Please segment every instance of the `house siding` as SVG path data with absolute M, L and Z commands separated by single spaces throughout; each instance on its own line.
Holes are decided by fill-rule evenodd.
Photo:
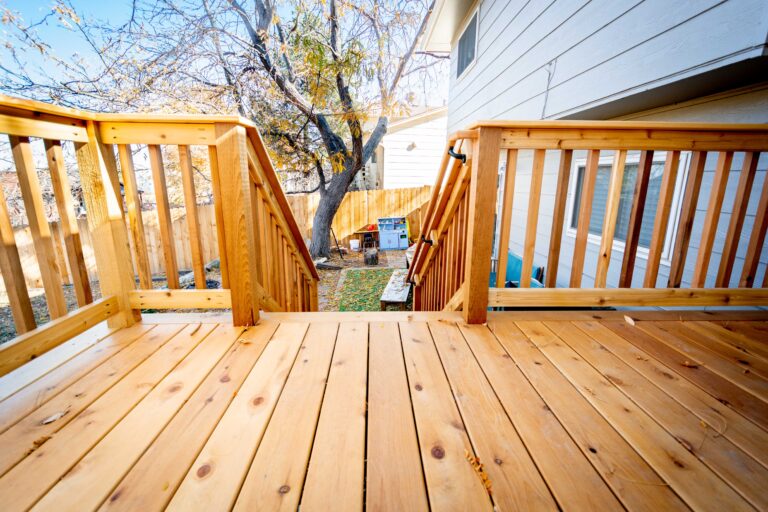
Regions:
M 763 0 L 651 0 L 624 2 L 612 0 L 556 0 L 550 1 L 486 0 L 479 3 L 477 60 L 460 78 L 456 78 L 456 44 L 452 50 L 448 126 L 451 133 L 481 119 L 544 119 L 564 117 L 598 104 L 610 102 L 692 76 L 764 54 L 768 29 L 768 3 Z
M 437 177 L 438 168 L 444 151 L 447 134 L 447 117 L 444 115 L 435 119 L 385 135 L 382 144 L 384 148 L 383 179 L 383 188 L 388 189 L 417 187 L 425 185 L 433 185 Z M 407 149 L 413 145 L 412 149 Z

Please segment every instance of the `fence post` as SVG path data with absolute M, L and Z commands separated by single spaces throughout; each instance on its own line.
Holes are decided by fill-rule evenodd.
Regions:
M 141 318 L 139 311 L 130 308 L 129 292 L 135 288 L 132 261 L 129 246 L 127 230 L 123 217 L 122 201 L 118 202 L 120 191 L 116 189 L 110 174 L 116 175 L 116 164 L 114 156 L 102 142 L 95 122 L 87 121 L 88 143 L 76 143 L 76 152 L 91 238 L 96 261 L 102 297 L 114 295 L 117 299 L 120 312 L 107 320 L 110 327 L 118 327 L 129 326 Z
M 245 128 L 239 125 L 216 123 L 216 153 L 222 201 L 222 207 L 227 268 L 232 300 L 233 324 L 237 326 L 255 325 L 259 318 L 259 295 L 257 279 L 257 254 L 255 232 L 255 220 L 256 200 L 249 172 L 246 136 Z
M 463 314 L 464 320 L 469 324 L 484 323 L 487 318 L 487 311 L 494 227 L 499 158 L 501 138 L 501 129 L 480 127 L 477 131 L 478 135 L 472 145 L 472 152 L 470 156 L 471 174 L 469 189 L 468 227 L 465 260 L 466 267 L 464 289 Z

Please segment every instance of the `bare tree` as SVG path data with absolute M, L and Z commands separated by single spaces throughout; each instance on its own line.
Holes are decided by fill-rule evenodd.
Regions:
M 267 137 L 272 155 L 282 169 L 307 173 L 321 197 L 313 224 L 311 254 L 316 257 L 330 254 L 330 225 L 353 179 L 371 157 L 387 129 L 389 116 L 407 113 L 409 88 L 403 84 L 422 84 L 439 76 L 441 58 L 415 51 L 432 12 L 434 0 L 330 0 L 324 1 L 288 0 L 278 3 L 272 0 L 133 0 L 128 21 L 121 25 L 84 19 L 68 0 L 59 0 L 49 16 L 30 26 L 7 9 L 2 21 L 13 28 L 6 46 L 12 58 L 0 65 L 0 87 L 7 92 L 102 110 L 150 110 L 162 105 L 164 110 L 218 113 L 236 111 L 258 123 Z M 55 21 L 68 24 L 95 54 L 88 59 L 64 59 L 47 44 L 42 27 Z M 25 52 L 38 51 L 56 64 L 56 75 L 31 68 Z

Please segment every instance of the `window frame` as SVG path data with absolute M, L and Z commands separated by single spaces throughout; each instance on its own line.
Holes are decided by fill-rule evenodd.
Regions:
M 457 74 L 455 79 L 457 82 L 467 75 L 468 72 L 475 66 L 478 59 L 478 47 L 480 23 L 479 10 L 479 5 L 477 5 L 470 11 L 471 13 L 464 21 L 455 40 L 456 42 L 456 68 Z M 476 19 L 475 31 L 475 35 L 473 43 L 473 59 L 464 69 L 461 73 L 458 73 L 458 61 L 460 41 L 473 19 Z
M 676 181 L 671 206 L 671 216 L 665 237 L 660 264 L 665 265 L 671 265 L 672 253 L 680 216 L 680 205 L 684 191 L 684 186 L 687 180 L 691 152 L 681 152 Z M 571 169 L 568 196 L 566 207 L 567 213 L 566 235 L 575 240 L 577 232 L 576 228 L 571 227 L 578 216 L 578 212 L 574 212 L 579 169 L 586 167 L 586 156 L 574 159 Z M 597 166 L 613 165 L 615 152 L 609 155 L 602 151 Z M 594 234 L 588 231 L 587 243 L 598 247 L 598 251 L 601 244 L 602 236 Z M 630 151 L 627 156 L 626 164 L 639 164 L 640 156 L 640 151 Z M 665 164 L 667 151 L 656 151 L 653 157 L 653 164 Z M 612 251 L 625 252 L 626 242 L 614 237 Z M 650 249 L 637 245 L 636 257 L 647 260 Z

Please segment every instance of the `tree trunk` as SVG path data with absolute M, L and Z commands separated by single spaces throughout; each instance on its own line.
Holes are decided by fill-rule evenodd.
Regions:
M 331 226 L 334 218 L 346 193 L 348 185 L 351 180 L 344 175 L 349 171 L 346 171 L 334 177 L 325 193 L 321 193 L 321 197 L 313 221 L 312 235 L 310 247 L 310 253 L 313 259 L 324 257 L 329 257 L 331 248 L 330 235 Z

